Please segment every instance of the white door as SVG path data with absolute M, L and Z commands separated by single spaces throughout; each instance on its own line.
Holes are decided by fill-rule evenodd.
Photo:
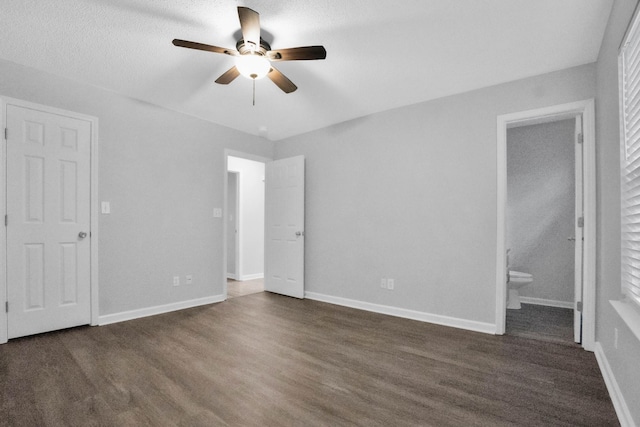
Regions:
M 583 215 L 584 210 L 583 203 L 583 168 L 582 115 L 577 115 L 575 125 L 575 216 L 574 227 L 575 231 L 574 268 L 574 339 L 575 343 L 580 343 L 582 338 L 582 311 L 583 289 L 583 229 Z
M 304 156 L 299 156 L 266 163 L 265 214 L 265 291 L 277 293 L 298 298 L 304 298 Z
M 8 337 L 12 338 L 86 324 L 91 321 L 90 290 L 90 179 L 91 122 L 29 108 L 7 105 L 6 125 L 8 129 L 7 152 L 7 283 L 8 315 Z

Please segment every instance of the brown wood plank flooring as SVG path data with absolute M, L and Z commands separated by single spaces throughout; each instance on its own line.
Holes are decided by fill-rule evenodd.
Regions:
M 493 336 L 345 308 L 308 300 L 299 300 L 262 292 L 207 306 L 100 327 L 84 327 L 13 340 L 0 347 L 0 426 L 114 425 L 195 426 L 478 426 L 527 425 L 594 426 L 619 425 L 593 354 L 574 347 L 510 336 Z
M 231 279 L 227 279 L 227 298 L 232 298 L 249 295 L 254 293 L 263 292 L 264 290 L 264 279 L 258 279 L 243 281 L 238 281 Z

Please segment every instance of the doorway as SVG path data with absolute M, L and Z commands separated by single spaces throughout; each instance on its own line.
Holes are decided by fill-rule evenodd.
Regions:
M 581 255 L 574 257 L 575 288 L 571 308 L 575 313 L 575 323 L 578 331 L 578 340 L 585 349 L 593 351 L 595 343 L 595 205 L 595 131 L 594 100 L 588 100 L 499 116 L 497 122 L 497 166 L 498 174 L 497 187 L 498 199 L 497 209 L 496 306 L 496 334 L 504 334 L 506 330 L 507 312 L 507 275 L 508 269 L 507 250 L 509 246 L 507 230 L 508 172 L 507 137 L 509 128 L 568 120 L 576 120 L 576 116 L 582 118 L 582 133 L 578 136 L 582 151 L 581 159 L 576 162 L 576 169 L 581 171 L 583 189 L 581 193 L 582 198 L 578 203 L 582 204 L 582 216 L 575 219 L 575 229 L 579 229 L 580 237 L 576 231 L 574 235 L 562 236 L 563 239 L 575 238 L 582 240 Z M 535 277 L 531 285 L 535 287 Z
M 227 155 L 225 226 L 226 238 L 226 299 L 264 291 L 264 230 L 265 216 L 264 212 L 265 198 L 265 169 L 266 159 L 243 155 Z
M 301 299 L 305 298 L 304 269 L 304 253 L 305 241 L 304 218 L 305 194 L 305 156 L 295 156 L 274 161 L 225 149 L 224 198 L 224 218 L 228 219 L 228 172 L 239 171 L 239 209 L 237 213 L 238 221 L 238 273 L 239 281 L 263 279 L 263 289 L 269 292 Z M 245 249 L 246 242 L 255 250 L 253 261 L 261 261 L 261 272 L 253 275 L 244 267 L 248 264 Z M 223 228 L 224 255 L 223 260 L 225 300 L 229 295 L 228 288 L 235 283 L 227 281 L 227 238 L 228 226 Z M 262 174 L 258 184 L 256 178 L 247 183 L 240 169 L 247 164 L 253 167 L 259 166 Z M 248 232 L 246 225 L 248 217 L 255 217 L 258 211 L 261 215 L 259 231 Z M 251 185 L 260 186 L 262 190 L 262 196 L 247 197 L 243 190 Z M 258 249 L 262 249 L 262 257 L 258 260 L 255 253 L 259 253 Z M 260 248 L 255 242 L 261 242 Z
M 577 316 L 577 329 L 574 328 L 574 308 L 576 285 L 580 280 L 575 271 L 576 259 L 581 267 L 582 243 L 581 235 L 577 240 L 574 228 L 575 218 L 582 216 L 581 194 L 582 190 L 582 169 L 574 167 L 582 161 L 582 152 L 576 136 L 582 134 L 581 115 L 572 118 L 554 117 L 542 123 L 509 126 L 507 130 L 507 257 L 508 283 L 506 325 L 506 334 L 566 344 L 580 341 L 580 326 L 581 318 Z M 531 275 L 531 280 L 523 280 L 524 275 Z

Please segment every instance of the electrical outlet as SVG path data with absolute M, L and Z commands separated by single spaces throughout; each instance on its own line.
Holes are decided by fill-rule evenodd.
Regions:
M 180 277 L 178 276 L 174 276 L 173 279 L 173 286 L 179 286 L 180 284 Z
M 386 289 L 387 287 L 387 279 L 383 277 L 384 278 L 381 278 L 380 286 L 381 288 Z
M 387 288 L 390 290 L 394 290 L 395 284 L 395 283 L 394 279 L 390 279 L 392 278 L 388 279 L 387 280 Z
M 213 210 L 213 214 L 214 218 L 221 218 L 222 216 L 222 208 L 214 208 Z
M 186 275 L 186 284 L 189 285 L 193 283 L 193 276 L 191 275 Z
M 618 329 L 616 328 L 614 328 L 614 348 L 617 349 L 618 349 Z

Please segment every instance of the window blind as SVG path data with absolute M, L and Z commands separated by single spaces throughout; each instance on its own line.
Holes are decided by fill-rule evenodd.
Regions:
M 623 42 L 619 56 L 620 86 L 621 138 L 621 206 L 622 274 L 622 290 L 623 294 L 640 306 L 640 32 L 638 22 L 639 15 L 636 14 Z

